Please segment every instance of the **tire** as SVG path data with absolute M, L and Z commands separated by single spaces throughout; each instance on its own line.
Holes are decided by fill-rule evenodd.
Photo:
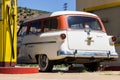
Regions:
M 94 62 L 92 63 L 88 63 L 84 64 L 85 67 L 87 71 L 91 72 L 98 71 L 98 69 L 100 65 L 100 63 L 98 62 Z
M 53 65 L 52 61 L 50 61 L 46 55 L 39 55 L 38 59 L 38 63 L 39 65 L 40 71 L 45 72 L 51 72 L 53 67 Z

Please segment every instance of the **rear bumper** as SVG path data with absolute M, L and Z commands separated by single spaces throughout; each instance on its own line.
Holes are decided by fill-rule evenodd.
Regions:
M 116 52 L 104 51 L 81 51 L 76 50 L 72 51 L 58 51 L 58 56 L 71 57 L 75 57 L 79 58 L 77 57 L 84 58 L 99 58 L 108 59 L 112 58 L 113 59 L 117 59 L 118 58 L 118 54 Z

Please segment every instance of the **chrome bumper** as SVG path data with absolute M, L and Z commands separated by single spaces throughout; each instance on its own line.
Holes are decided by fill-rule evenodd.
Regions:
M 90 57 L 99 58 L 97 57 L 102 58 L 118 58 L 118 55 L 115 51 L 114 53 L 109 51 L 80 51 L 76 50 L 72 51 L 67 51 L 63 50 L 65 51 L 61 50 L 63 51 L 58 51 L 58 55 L 61 56 L 72 56 L 73 55 L 75 57 Z

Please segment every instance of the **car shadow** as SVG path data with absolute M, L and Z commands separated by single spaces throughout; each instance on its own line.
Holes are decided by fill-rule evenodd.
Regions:
M 38 71 L 41 73 L 80 73 L 89 72 L 83 67 L 79 67 L 75 68 L 64 68 L 54 69 L 50 72 L 44 72 Z

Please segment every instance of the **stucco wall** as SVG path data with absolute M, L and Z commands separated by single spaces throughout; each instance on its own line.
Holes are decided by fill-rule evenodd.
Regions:
M 116 52 L 118 53 L 119 57 L 118 61 L 112 62 L 103 63 L 104 65 L 109 66 L 120 66 L 120 4 L 120 0 L 76 0 L 76 10 L 81 11 L 79 10 L 84 10 L 82 9 L 93 7 L 91 8 L 96 8 L 96 6 L 98 6 L 102 7 L 104 5 L 109 4 L 109 6 L 111 2 L 113 6 L 113 3 L 115 3 L 115 5 L 117 4 L 117 6 L 112 7 L 108 7 L 108 5 L 107 6 L 108 8 L 101 9 L 92 11 L 92 12 L 96 14 L 104 21 L 107 21 L 104 23 L 107 33 L 107 34 L 112 35 L 113 35 L 117 36 L 118 40 L 117 39 L 117 44 L 119 44 L 119 46 L 116 46 Z M 117 2 L 118 3 L 119 1 L 119 6 L 118 6 Z
M 116 2 L 120 1 L 120 0 L 76 0 L 76 10 L 83 10 L 85 8 L 96 6 L 104 4 L 113 3 L 111 2 Z
M 111 35 L 119 35 L 120 37 L 120 7 L 116 7 L 114 8 L 110 8 L 101 10 L 93 11 L 95 14 L 99 15 L 102 20 L 107 21 L 104 23 L 107 33 Z

